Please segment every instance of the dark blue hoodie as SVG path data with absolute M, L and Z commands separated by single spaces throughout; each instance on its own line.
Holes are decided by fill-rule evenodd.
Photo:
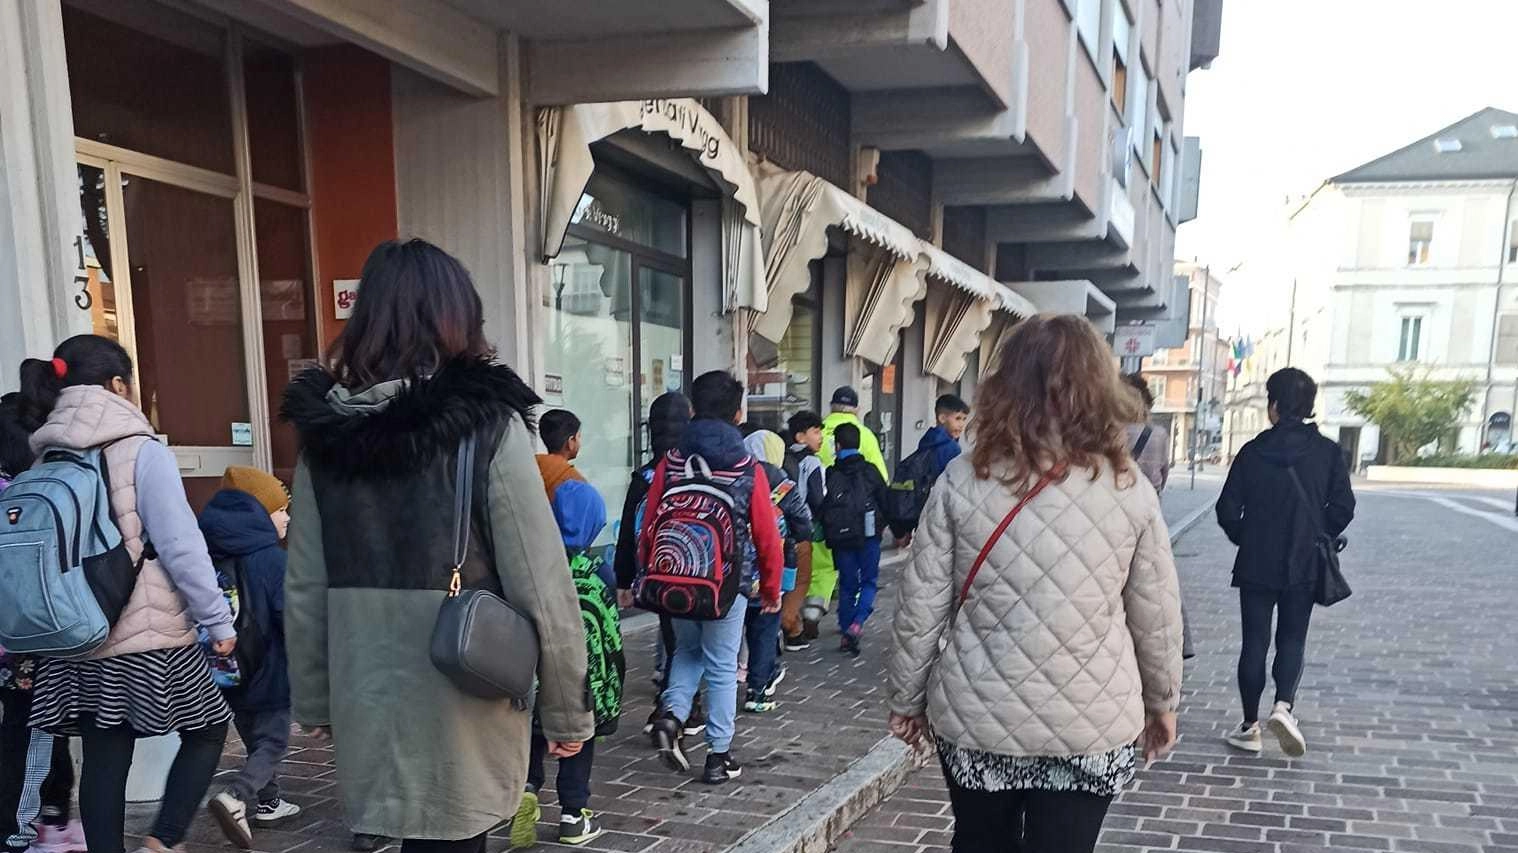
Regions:
M 946 429 L 940 425 L 936 425 L 924 433 L 918 447 L 919 452 L 929 450 L 933 451 L 934 467 L 934 478 L 942 474 L 950 462 L 959 456 L 961 452 L 961 446 L 958 440 L 951 437 Z
M 222 490 L 215 495 L 200 515 L 199 523 L 213 559 L 236 559 L 244 576 L 248 600 L 242 605 L 249 608 L 267 645 L 263 662 L 247 686 L 227 694 L 228 701 L 237 712 L 277 711 L 290 708 L 289 672 L 284 639 L 284 583 L 286 556 L 269 513 L 252 495 L 237 490 Z

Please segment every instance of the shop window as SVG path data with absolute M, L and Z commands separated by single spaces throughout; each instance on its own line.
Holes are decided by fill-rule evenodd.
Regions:
M 133 176 L 123 186 L 125 226 L 129 250 L 140 401 L 154 427 L 174 444 L 202 447 L 251 446 L 250 410 L 244 358 L 236 225 L 232 200 Z
M 1430 263 L 1432 238 L 1434 234 L 1434 223 L 1432 219 L 1422 218 L 1411 221 L 1409 228 L 1409 234 L 1407 262 L 1409 266 L 1422 266 Z
M 73 248 L 76 273 L 74 301 L 76 306 L 90 310 L 92 333 L 120 342 L 121 336 L 115 280 L 112 274 L 111 245 L 109 237 L 109 218 L 105 193 L 105 170 L 94 166 L 79 165 L 78 174 L 82 221 L 81 234 Z
M 1150 168 L 1151 172 L 1151 183 L 1156 186 L 1160 186 L 1163 177 L 1164 165 L 1163 140 L 1158 127 L 1152 141 Z
M 266 403 L 270 412 L 279 412 L 288 383 L 304 370 L 317 364 L 316 307 L 313 297 L 309 260 L 307 210 L 264 199 L 256 199 L 254 205 L 262 331 L 266 377 Z M 271 424 L 271 455 L 275 472 L 283 478 L 293 478 L 297 449 L 296 436 L 293 427 L 282 419 L 272 419 Z
M 613 543 L 618 533 L 619 513 L 627 490 L 629 471 L 643 463 L 648 454 L 647 413 L 656 396 L 687 388 L 690 323 L 690 264 L 686 258 L 688 218 L 685 204 L 598 170 L 579 205 L 560 254 L 550 264 L 550 287 L 545 291 L 544 400 L 549 408 L 568 408 L 585 422 L 584 447 L 575 465 L 602 495 L 612 515 L 597 544 Z
M 803 410 L 819 411 L 820 392 L 819 375 L 821 364 L 819 310 L 815 301 L 804 297 L 795 297 L 792 306 L 792 318 L 783 338 L 778 345 L 756 334 L 750 337 L 748 365 L 748 422 L 777 432 L 789 441 L 785 426 L 791 416 Z
M 252 181 L 298 192 L 305 187 L 296 77 L 293 58 L 283 52 L 250 42 L 245 45 L 244 70 Z
M 234 173 L 232 132 L 223 33 L 196 18 L 147 0 L 121 0 L 93 7 L 110 11 L 112 20 L 64 4 L 63 23 L 75 136 L 186 163 L 226 174 Z

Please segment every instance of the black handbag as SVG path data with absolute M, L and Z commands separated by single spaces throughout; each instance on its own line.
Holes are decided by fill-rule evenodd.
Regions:
M 502 597 L 487 590 L 462 588 L 462 568 L 468 553 L 472 523 L 472 494 L 476 438 L 470 435 L 462 441 L 458 453 L 455 493 L 455 546 L 448 594 L 440 607 L 431 638 L 430 657 L 434 666 L 451 680 L 460 691 L 480 699 L 495 700 L 509 699 L 521 709 L 531 705 L 539 656 L 539 640 L 533 620 Z
M 1287 471 L 1297 491 L 1299 497 L 1312 522 L 1314 531 L 1313 556 L 1316 571 L 1315 602 L 1327 608 L 1351 596 L 1352 591 L 1341 571 L 1339 553 L 1348 543 L 1343 536 L 1334 537 L 1327 534 L 1322 525 L 1322 507 L 1313 505 L 1295 469 L 1288 466 Z

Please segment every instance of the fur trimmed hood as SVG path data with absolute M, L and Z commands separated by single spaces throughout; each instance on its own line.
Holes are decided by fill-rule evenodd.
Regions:
M 303 454 L 316 466 L 342 473 L 406 474 L 420 470 L 439 455 L 452 452 L 465 435 L 502 427 L 515 414 L 530 428 L 535 428 L 531 408 L 542 401 L 510 367 L 482 360 L 461 359 L 450 362 L 424 381 L 391 381 L 355 393 L 338 384 L 331 374 L 319 368 L 307 371 L 287 387 L 281 415 L 298 429 Z

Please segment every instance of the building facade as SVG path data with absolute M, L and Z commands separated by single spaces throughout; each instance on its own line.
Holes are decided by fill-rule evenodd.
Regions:
M 1513 198 L 1518 187 L 1518 115 L 1488 108 L 1376 160 L 1331 179 L 1294 212 L 1287 230 L 1292 271 L 1293 311 L 1284 330 L 1289 363 L 1306 369 L 1321 381 L 1320 425 L 1355 464 L 1387 461 L 1391 442 L 1383 441 L 1378 428 L 1347 408 L 1344 394 L 1388 378 L 1389 368 L 1410 368 L 1435 379 L 1464 379 L 1474 381 L 1478 392 L 1449 449 L 1470 454 L 1512 445 L 1512 415 L 1518 408 L 1518 289 L 1512 280 L 1518 271 L 1518 220 Z
M 1182 131 L 1186 73 L 1217 56 L 1218 0 L 899 0 L 861 5 L 841 0 L 683 0 L 655 3 L 307 0 L 17 0 L 0 8 L 0 271 L 0 387 L 11 387 L 20 358 L 46 354 L 61 338 L 88 330 L 118 338 L 134 355 L 144 410 L 178 455 L 192 494 L 204 493 L 228 463 L 290 471 L 296 443 L 274 414 L 286 383 L 341 334 L 367 251 L 380 240 L 419 235 L 458 255 L 475 276 L 486 305 L 488 336 L 552 406 L 572 407 L 594 425 L 581 466 L 614 506 L 647 445 L 642 415 L 654 397 L 711 368 L 747 374 L 752 420 L 773 426 L 799 408 L 820 408 L 832 386 L 854 383 L 893 458 L 911 450 L 942 390 L 969 393 L 1010 326 L 1037 311 L 1080 312 L 1101 326 L 1177 313 L 1168 258 L 1196 184 Z
M 1155 397 L 1154 420 L 1165 427 L 1170 434 L 1172 457 L 1176 465 L 1185 464 L 1194 458 L 1208 459 L 1213 448 L 1220 446 L 1223 435 L 1223 414 L 1227 397 L 1229 344 L 1220 333 L 1218 314 L 1224 283 L 1206 267 L 1191 263 L 1175 264 L 1175 278 L 1184 285 L 1189 298 L 1185 340 L 1181 346 L 1158 348 L 1154 355 L 1143 360 L 1142 373 Z

